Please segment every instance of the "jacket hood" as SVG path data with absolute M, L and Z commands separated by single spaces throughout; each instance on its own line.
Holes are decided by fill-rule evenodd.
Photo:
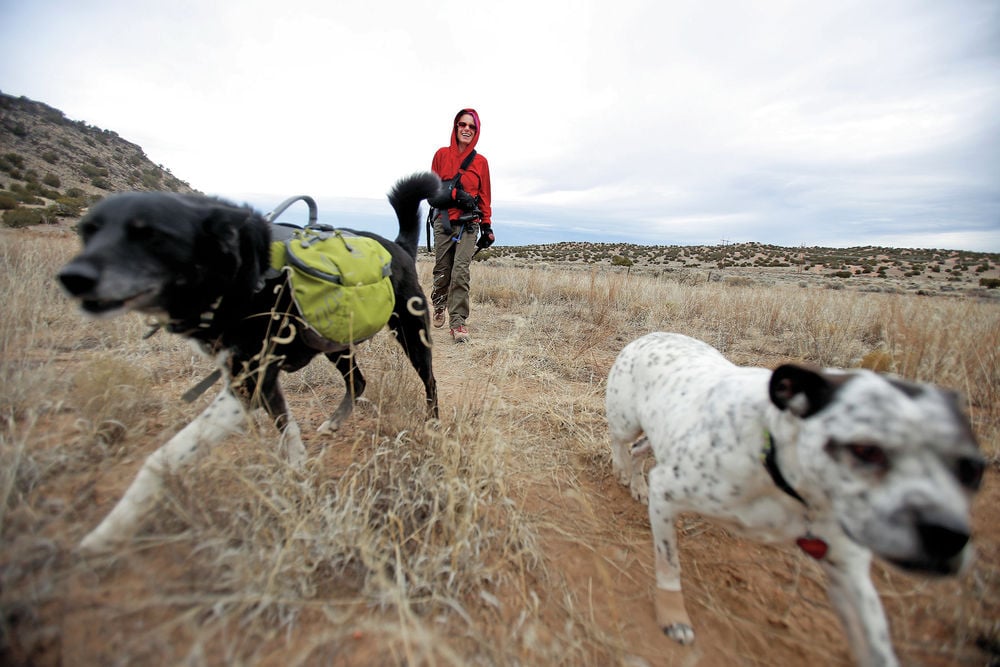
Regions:
M 457 155 L 458 164 L 475 148 L 481 135 L 482 127 L 479 116 L 475 109 L 469 108 L 464 108 L 457 113 L 452 121 L 450 146 L 453 153 Z M 459 119 L 464 114 L 468 114 L 472 115 L 477 129 L 469 145 L 464 152 L 459 153 L 459 146 L 457 136 L 457 123 Z

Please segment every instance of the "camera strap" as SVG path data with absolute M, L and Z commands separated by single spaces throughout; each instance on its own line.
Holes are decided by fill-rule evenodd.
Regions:
M 461 187 L 461 177 L 468 168 L 476 155 L 475 148 L 469 154 L 462 162 L 459 167 L 459 169 L 455 176 L 451 180 L 451 184 L 450 191 Z
M 461 183 L 461 177 L 468 168 L 477 154 L 474 148 L 463 160 L 455 176 L 444 183 L 449 183 L 448 192 L 451 193 L 458 189 L 463 189 Z M 429 209 L 426 223 L 427 229 L 427 243 L 428 251 L 431 251 L 431 235 L 432 221 L 435 213 L 435 209 L 433 206 Z M 446 210 L 441 213 L 447 215 Z

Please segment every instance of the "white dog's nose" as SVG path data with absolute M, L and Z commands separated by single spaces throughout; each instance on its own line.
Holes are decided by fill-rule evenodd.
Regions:
M 962 518 L 940 510 L 925 508 L 917 513 L 916 522 L 916 530 L 920 540 L 926 570 L 942 574 L 953 574 L 959 570 L 963 561 L 962 554 L 969 542 L 971 532 L 968 522 Z

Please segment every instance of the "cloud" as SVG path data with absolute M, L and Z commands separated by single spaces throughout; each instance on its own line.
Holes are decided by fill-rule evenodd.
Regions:
M 335 4 L 298 0 L 281 3 L 121 2 L 77 3 L 38 0 L 5 7 L 0 36 L 0 77 L 6 93 L 27 95 L 139 144 L 156 161 L 200 189 L 217 194 L 259 193 L 266 201 L 305 191 L 330 202 L 364 197 L 380 208 L 394 179 L 428 166 L 434 149 L 447 142 L 450 120 L 458 107 L 475 105 L 484 119 L 480 151 L 490 159 L 500 242 L 530 242 L 564 233 L 615 241 L 716 243 L 722 238 L 788 244 L 859 245 L 949 241 L 964 249 L 1000 250 L 1000 85 L 1000 4 L 986 0 L 811 3 L 793 2 L 547 2 L 463 3 L 422 0 Z

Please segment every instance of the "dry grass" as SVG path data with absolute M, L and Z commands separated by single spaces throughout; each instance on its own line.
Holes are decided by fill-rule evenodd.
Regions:
M 141 317 L 85 323 L 59 293 L 52 276 L 77 245 L 70 236 L 0 233 L 0 297 L 6 305 L 0 324 L 0 540 L 1 660 L 39 664 L 538 665 L 684 664 L 697 655 L 705 665 L 845 663 L 847 652 L 826 601 L 817 567 L 791 551 L 744 543 L 693 518 L 681 522 L 687 596 L 700 634 L 693 654 L 657 638 L 647 594 L 652 578 L 645 513 L 611 479 L 603 415 L 603 383 L 615 355 L 626 342 L 650 330 L 674 330 L 705 339 L 738 363 L 771 366 L 789 358 L 841 366 L 868 365 L 957 388 L 967 395 L 981 444 L 994 462 L 1000 461 L 1000 309 L 996 301 L 769 286 L 735 280 L 686 284 L 661 276 L 595 268 L 575 271 L 476 264 L 472 345 L 455 347 L 436 331 L 435 363 L 442 396 L 441 424 L 425 423 L 421 384 L 389 335 L 380 334 L 360 352 L 370 399 L 338 434 L 311 434 L 342 394 L 340 376 L 322 359 L 283 381 L 287 396 L 305 431 L 311 458 L 303 471 L 290 469 L 276 452 L 276 435 L 265 419 L 257 419 L 244 436 L 230 438 L 192 470 L 170 479 L 162 506 L 137 539 L 112 556 L 81 561 L 71 549 L 116 501 L 144 458 L 201 409 L 176 397 L 210 370 L 184 343 L 163 333 L 144 341 Z M 928 583 L 875 568 L 900 653 L 907 664 L 978 664 L 986 659 L 973 643 L 1000 637 L 1000 546 L 993 508 L 979 506 L 982 558 L 970 578 Z M 420 262 L 422 281 L 429 285 L 429 265 Z

